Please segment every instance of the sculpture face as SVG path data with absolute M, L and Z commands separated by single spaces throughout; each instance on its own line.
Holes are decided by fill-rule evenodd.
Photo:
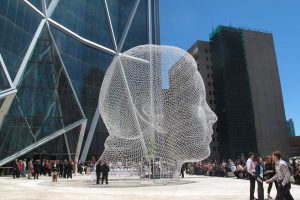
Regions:
M 211 141 L 211 136 L 213 132 L 212 125 L 216 122 L 217 118 L 215 114 L 211 110 L 206 101 L 205 88 L 203 81 L 200 74 L 194 66 L 186 65 L 177 69 L 171 69 L 171 80 L 172 82 L 172 73 L 176 73 L 174 83 L 171 82 L 170 95 L 174 98 L 172 102 L 167 101 L 168 112 L 165 121 L 169 124 L 166 126 L 177 139 L 176 149 L 178 149 L 179 159 L 185 162 L 189 162 L 202 160 L 208 157 L 210 153 L 210 149 L 209 145 Z M 180 70 L 184 70 L 183 74 Z
M 113 162 L 140 162 L 143 156 L 156 156 L 161 157 L 162 161 L 175 168 L 180 171 L 182 163 L 202 160 L 208 157 L 210 152 L 209 144 L 211 140 L 212 128 L 213 123 L 217 120 L 216 116 L 211 110 L 207 104 L 204 84 L 199 72 L 197 70 L 197 64 L 191 55 L 180 49 L 173 47 L 165 46 L 145 45 L 136 47 L 116 57 L 108 69 L 101 87 L 99 102 L 100 112 L 104 122 L 108 129 L 109 135 L 105 143 L 105 150 L 101 157 L 101 159 Z

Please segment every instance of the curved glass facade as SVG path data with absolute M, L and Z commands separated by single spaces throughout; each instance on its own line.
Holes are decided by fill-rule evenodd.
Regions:
M 93 1 L 77 0 L 72 1 L 60 0 L 0 0 L 0 102 L 0 167 L 18 157 L 35 156 L 40 158 L 57 159 L 67 158 L 78 160 L 81 153 L 82 160 L 92 155 L 99 157 L 104 149 L 104 143 L 108 133 L 97 111 L 99 93 L 103 77 L 114 56 L 132 47 L 143 44 L 159 42 L 158 7 L 158 0 L 97 0 Z

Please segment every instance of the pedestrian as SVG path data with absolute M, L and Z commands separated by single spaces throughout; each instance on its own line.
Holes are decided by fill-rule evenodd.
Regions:
M 248 177 L 250 181 L 250 200 L 254 200 L 255 198 L 254 199 L 255 183 L 255 168 L 254 157 L 254 153 L 250 152 L 248 155 L 249 159 L 248 157 L 247 164 L 247 171 Z
M 291 187 L 290 178 L 291 175 L 289 170 L 288 168 L 288 164 L 284 161 L 281 158 L 281 154 L 279 151 L 275 151 L 272 155 L 272 158 L 275 162 L 276 175 L 272 177 L 272 178 L 266 181 L 268 184 L 272 182 L 277 181 L 278 183 L 278 191 L 276 196 L 276 200 L 293 200 L 293 198 L 290 192 Z
M 272 159 L 272 156 L 268 156 L 267 159 L 267 161 L 265 165 L 265 170 L 266 180 L 268 180 L 272 178 L 276 173 L 275 172 L 275 164 Z M 270 183 L 269 182 L 268 191 L 267 189 L 268 196 L 267 196 L 270 200 L 272 197 L 270 195 L 271 190 L 273 185 L 273 182 Z M 275 184 L 276 189 L 278 192 L 278 186 L 277 181 L 274 182 Z
M 36 160 L 34 164 L 34 179 L 38 179 L 38 178 L 40 174 L 40 170 L 41 172 L 40 167 L 41 164 L 39 160 Z
M 104 181 L 105 178 L 106 184 L 108 184 L 108 172 L 110 171 L 109 167 L 105 161 L 104 164 L 102 166 L 102 185 Z
M 97 178 L 96 179 L 96 184 L 99 184 L 100 178 L 102 171 L 101 161 L 98 161 L 98 162 L 96 166 L 96 174 Z
M 25 158 L 22 162 L 22 166 L 21 171 L 22 178 L 26 178 L 26 171 L 27 165 L 26 160 Z
M 32 158 L 28 163 L 28 179 L 31 179 L 34 169 L 33 162 L 32 164 L 33 160 Z
M 181 168 L 181 178 L 184 178 L 184 172 L 186 168 L 184 163 Z
M 57 161 L 53 161 L 53 163 L 51 167 L 52 172 L 51 173 L 52 177 L 52 181 L 55 182 L 57 182 L 58 170 L 58 166 L 56 162 Z
M 13 176 L 14 180 L 16 178 L 18 178 L 19 171 L 18 173 L 19 169 L 18 162 L 18 159 L 14 159 L 16 160 L 13 162 Z
M 67 162 L 66 169 L 67 167 L 66 171 L 67 175 L 67 179 L 70 177 L 72 180 L 72 172 L 73 168 L 72 161 L 68 161 L 70 162 Z
M 257 188 L 258 200 L 264 200 L 264 190 L 263 185 L 264 171 L 263 160 L 260 156 L 257 161 L 256 167 L 255 170 L 255 175 L 257 183 Z

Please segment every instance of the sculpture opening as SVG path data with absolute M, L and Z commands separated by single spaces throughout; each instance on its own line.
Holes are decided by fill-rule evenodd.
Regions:
M 194 59 L 190 54 L 183 50 L 175 47 L 168 46 L 142 45 L 129 50 L 115 57 L 107 71 L 101 87 L 99 102 L 99 107 L 102 118 L 110 134 L 105 143 L 105 150 L 99 159 L 111 163 L 112 170 L 125 167 L 127 171 L 131 171 L 133 176 L 146 177 L 156 177 L 178 180 L 182 164 L 186 162 L 195 162 L 207 158 L 210 154 L 210 148 L 211 136 L 213 132 L 212 125 L 216 122 L 217 118 L 207 104 L 204 84 Z

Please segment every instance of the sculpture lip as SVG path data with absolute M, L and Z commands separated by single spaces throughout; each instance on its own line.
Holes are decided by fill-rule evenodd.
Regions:
M 208 136 L 207 135 L 205 141 L 209 143 L 213 140 L 212 139 L 211 135 Z

